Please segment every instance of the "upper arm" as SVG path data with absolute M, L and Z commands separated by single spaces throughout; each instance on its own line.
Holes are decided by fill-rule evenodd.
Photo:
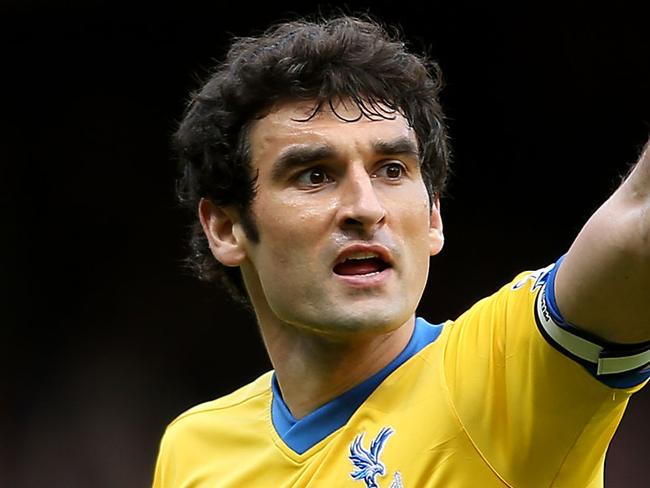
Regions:
M 632 173 L 610 198 L 592 215 L 573 243 L 557 273 L 555 284 L 555 293 L 559 309 L 567 321 L 586 331 L 610 342 L 625 344 L 650 341 L 650 156 L 647 149 Z

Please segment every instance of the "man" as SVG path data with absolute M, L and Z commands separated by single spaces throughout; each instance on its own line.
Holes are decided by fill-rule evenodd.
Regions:
M 444 246 L 440 202 L 447 170 L 448 152 L 442 112 L 437 101 L 439 82 L 436 66 L 412 54 L 372 22 L 344 17 L 317 23 L 297 22 L 276 26 L 261 37 L 237 40 L 222 64 L 190 104 L 175 138 L 184 171 L 181 189 L 184 203 L 199 215 L 193 238 L 193 261 L 203 278 L 223 281 L 235 296 L 252 304 L 274 370 L 232 394 L 189 410 L 170 424 L 162 441 L 154 482 L 154 487 L 405 487 L 602 486 L 604 455 L 629 398 L 650 376 L 650 175 L 650 157 L 646 151 L 627 179 L 587 223 L 565 256 L 547 268 L 522 274 L 455 320 L 435 327 L 414 315 L 427 279 L 429 259 Z

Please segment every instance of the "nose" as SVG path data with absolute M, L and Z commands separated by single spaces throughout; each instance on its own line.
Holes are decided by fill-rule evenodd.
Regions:
M 377 228 L 383 224 L 386 216 L 386 211 L 381 201 L 373 184 L 371 176 L 364 169 L 356 171 L 351 171 L 341 189 L 342 192 L 338 218 L 341 228 L 360 231 L 366 234 L 372 234 Z

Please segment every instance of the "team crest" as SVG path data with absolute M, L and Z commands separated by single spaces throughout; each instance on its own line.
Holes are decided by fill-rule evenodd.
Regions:
M 366 488 L 380 488 L 375 479 L 378 476 L 384 476 L 386 473 L 386 468 L 380 459 L 381 452 L 388 437 L 395 432 L 391 427 L 384 427 L 380 431 L 376 438 L 371 442 L 369 450 L 365 449 L 362 443 L 364 437 L 364 433 L 357 435 L 350 446 L 350 453 L 349 458 L 356 468 L 350 475 L 355 480 L 364 481 Z M 392 482 L 389 488 L 403 488 L 400 472 L 396 472 Z

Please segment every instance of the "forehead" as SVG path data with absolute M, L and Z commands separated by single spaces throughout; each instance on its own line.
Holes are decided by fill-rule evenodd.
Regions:
M 335 148 L 341 153 L 352 151 L 369 151 L 375 141 L 389 141 L 401 138 L 411 139 L 417 146 L 415 133 L 404 116 L 398 112 L 392 113 L 387 110 L 386 114 L 387 118 L 369 118 L 363 115 L 355 102 L 341 101 L 331 104 L 325 103 L 314 113 L 316 106 L 315 101 L 294 101 L 276 105 L 267 113 L 252 124 L 249 136 L 252 160 L 255 165 L 261 166 L 266 161 L 271 161 L 286 148 L 293 145 L 326 144 Z

